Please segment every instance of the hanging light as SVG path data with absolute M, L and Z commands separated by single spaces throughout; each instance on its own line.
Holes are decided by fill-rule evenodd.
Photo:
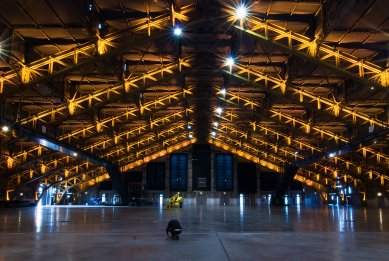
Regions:
M 174 28 L 173 32 L 175 36 L 180 37 L 182 34 L 182 29 L 181 28 L 177 26 L 177 27 Z
M 215 111 L 217 112 L 215 113 L 221 114 L 223 110 L 221 107 L 217 107 Z
M 246 17 L 248 12 L 247 7 L 242 4 L 243 5 L 238 6 L 235 10 L 235 14 L 237 18 L 237 19 L 242 20 L 244 20 Z
M 235 59 L 231 57 L 227 57 L 229 58 L 226 58 L 225 64 L 230 67 L 234 66 L 235 64 Z

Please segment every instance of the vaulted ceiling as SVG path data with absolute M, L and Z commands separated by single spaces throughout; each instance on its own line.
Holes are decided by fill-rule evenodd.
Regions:
M 339 182 L 355 186 L 363 193 L 372 188 L 383 191 L 389 188 L 389 158 L 388 145 L 389 107 L 388 92 L 389 82 L 388 59 L 389 8 L 385 0 L 316 1 L 312 0 L 279 1 L 263 0 L 254 1 L 178 0 L 147 0 L 141 1 L 119 0 L 2 0 L 0 4 L 0 78 L 1 120 L 4 127 L 1 133 L 0 188 L 11 193 L 24 185 L 36 182 L 83 188 L 109 178 L 105 164 L 113 164 L 124 172 L 196 143 L 209 143 L 274 171 L 282 172 L 287 164 L 297 164 L 299 168 L 296 179 L 322 190 Z M 247 17 L 241 17 L 242 5 L 247 8 Z M 175 28 L 182 28 L 182 36 L 174 35 Z

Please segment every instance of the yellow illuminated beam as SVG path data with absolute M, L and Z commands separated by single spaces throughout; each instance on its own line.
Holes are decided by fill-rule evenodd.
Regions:
M 183 136 L 184 138 L 188 135 L 184 132 L 186 128 L 186 123 L 181 123 L 176 125 L 170 126 L 166 128 L 162 131 L 157 133 L 158 134 L 152 133 L 148 133 L 142 137 L 137 138 L 136 141 L 116 146 L 116 149 L 112 148 L 107 152 L 102 155 L 105 158 L 110 158 L 117 159 L 120 155 L 127 154 L 132 151 L 137 151 L 139 154 L 139 149 L 143 146 L 149 146 L 149 144 L 156 141 L 160 141 L 165 139 L 169 136 L 173 135 L 177 137 Z
M 324 136 L 326 136 L 330 138 L 330 139 L 334 139 L 336 142 L 341 141 L 345 143 L 349 143 L 349 140 L 339 135 L 329 131 L 327 131 L 321 128 L 313 126 L 312 127 L 310 123 L 305 123 L 305 122 L 301 120 L 283 113 L 281 111 L 277 111 L 272 109 L 268 110 L 272 113 L 273 113 L 272 117 L 278 117 L 279 121 L 288 123 L 292 123 L 293 127 L 296 127 L 296 124 L 301 125 L 303 129 L 304 129 L 306 133 L 310 133 L 311 128 L 314 132 L 315 130 L 317 134 L 320 134 L 321 139 L 324 139 Z M 378 152 L 375 152 L 373 149 L 369 149 L 369 153 L 370 152 L 378 157 L 382 154 Z
M 137 108 L 133 108 L 126 111 L 117 115 L 105 118 L 99 121 L 95 124 L 89 124 L 81 128 L 77 129 L 59 137 L 58 140 L 68 140 L 69 143 L 72 138 L 82 136 L 80 137 L 85 137 L 89 134 L 93 134 L 93 133 L 102 131 L 103 128 L 108 128 L 108 126 L 114 126 L 116 122 L 124 121 L 128 122 L 130 118 L 136 118 L 138 117 L 137 113 L 141 110 Z M 183 91 L 179 91 L 173 92 L 167 95 L 159 97 L 157 99 L 147 102 L 142 105 L 143 110 L 150 110 L 153 108 L 157 108 L 160 106 L 165 106 L 173 103 L 173 101 L 180 101 L 184 95 L 192 94 L 192 88 Z
M 288 145 L 294 144 L 300 151 L 304 148 L 308 148 L 313 153 L 320 153 L 324 151 L 317 147 L 305 142 L 296 139 L 290 136 L 269 127 L 260 125 L 255 122 L 250 123 L 257 126 L 254 130 L 258 130 L 267 135 L 270 133 L 276 136 L 277 140 L 280 138 L 284 139 Z M 327 161 L 333 161 L 335 165 L 342 164 L 345 166 L 346 170 L 343 175 L 340 175 L 341 178 L 347 177 L 347 171 L 351 171 L 351 167 L 353 167 L 352 172 L 361 175 L 369 176 L 369 179 L 372 180 L 373 179 L 373 175 L 378 178 L 382 176 L 383 174 L 368 168 L 373 168 L 363 165 L 366 170 L 365 172 L 362 172 L 362 166 L 354 163 L 350 161 L 339 156 L 336 156 L 330 159 L 327 159 Z M 326 167 L 317 163 L 313 163 L 315 169 L 319 167 L 323 169 Z M 372 155 L 377 152 L 371 151 Z M 355 175 L 349 178 L 353 179 Z M 389 180 L 389 178 L 384 178 Z
M 368 154 L 368 153 L 373 154 L 373 155 L 376 159 L 376 162 L 379 164 L 386 161 L 386 165 L 387 164 L 389 163 L 389 157 L 385 154 L 381 152 L 378 152 L 370 148 L 366 147 L 363 147 L 358 150 L 358 151 L 362 152 L 363 157 L 366 158 Z
M 272 147 L 273 153 L 283 153 L 283 157 L 294 157 L 294 160 L 300 159 L 304 159 L 304 157 L 298 154 L 295 154 L 294 151 L 287 150 L 282 147 L 270 142 L 268 142 L 262 139 L 254 137 L 250 135 L 250 137 L 247 136 L 247 132 L 242 131 L 226 124 L 222 123 L 217 131 L 224 131 L 232 135 L 236 134 L 240 137 L 237 138 L 243 138 L 249 141 L 250 144 L 261 146 L 265 145 L 264 149 L 268 149 L 268 147 Z M 315 169 L 319 168 L 323 170 L 326 175 L 334 175 L 334 173 L 338 173 L 336 177 L 340 177 L 344 177 L 344 182 L 353 180 L 352 176 L 347 175 L 347 173 L 343 173 L 343 176 L 341 176 L 337 170 L 330 167 L 318 163 L 314 163 Z M 266 158 L 268 158 L 268 152 L 264 150 L 263 155 Z M 272 159 L 275 161 L 282 161 L 280 157 Z M 229 123 L 232 124 L 234 123 Z M 359 179 L 361 178 L 356 178 Z
M 259 103 L 255 101 L 252 99 L 247 98 L 241 95 L 237 92 L 234 92 L 230 90 L 229 91 L 224 94 L 222 94 L 226 97 L 225 99 L 230 102 L 233 103 L 237 102 L 239 106 L 240 103 L 241 105 L 241 101 L 243 102 L 242 106 L 248 107 L 252 110 L 255 108 L 262 108 L 263 106 Z M 221 95 L 221 87 L 217 86 L 216 85 L 215 89 L 217 92 L 217 94 Z
M 237 156 L 242 157 L 248 160 L 263 166 L 261 163 L 261 159 L 258 157 L 252 154 L 245 152 L 246 151 L 239 153 L 239 152 L 235 147 L 231 146 L 230 145 L 220 141 L 212 139 L 209 139 L 209 143 L 219 148 L 232 153 Z M 323 185 L 314 180 L 313 180 L 309 177 L 301 176 L 302 174 L 300 173 L 295 176 L 295 179 L 309 186 L 313 186 L 314 187 L 320 191 L 325 191 L 326 189 L 327 188 Z M 282 167 L 278 166 L 274 169 L 278 172 L 282 171 Z M 264 167 L 268 167 L 266 163 Z
M 306 90 L 292 86 L 286 79 L 282 79 L 271 76 L 259 71 L 252 69 L 248 66 L 244 66 L 236 63 L 237 74 L 242 76 L 243 74 L 247 75 L 246 80 L 253 83 L 262 82 L 266 85 L 270 83 L 272 85 L 271 89 L 279 89 L 282 94 L 285 94 L 286 91 L 289 91 L 296 95 L 300 96 L 298 100 L 302 103 L 311 102 L 315 102 L 317 105 L 316 109 L 326 111 L 331 110 L 334 116 L 339 117 L 341 112 L 347 115 L 345 117 L 351 117 L 353 122 L 356 123 L 356 120 L 359 119 L 363 121 L 363 123 L 369 123 L 371 127 L 375 125 L 381 127 L 388 128 L 389 126 L 388 124 L 382 121 L 373 118 L 363 113 L 358 112 L 354 109 L 347 106 L 338 101 L 331 100 L 323 96 L 319 96 Z
M 326 192 L 327 190 L 326 186 L 322 185 L 321 183 L 314 181 L 311 180 L 304 176 L 300 174 L 296 174 L 294 178 L 296 180 L 302 183 L 307 185 L 308 186 L 313 187 L 317 190 L 322 192 Z
M 173 145 L 165 149 L 160 150 L 149 155 L 144 156 L 143 158 L 137 159 L 127 164 L 121 168 L 122 171 L 126 171 L 140 166 L 147 163 L 151 160 L 155 160 L 168 154 L 186 147 L 196 142 L 196 138 L 190 140 L 184 141 Z M 77 186 L 81 189 L 85 189 L 87 187 L 94 185 L 110 178 L 108 174 L 103 172 L 103 174 L 95 176 L 88 178 L 81 179 L 78 177 L 73 177 L 66 181 L 63 181 L 62 187 L 64 187 L 64 193 L 69 189 L 73 187 Z M 74 181 L 69 186 L 69 180 Z
M 292 137 L 265 126 L 258 124 L 255 121 L 250 123 L 254 132 L 258 128 L 266 134 L 271 133 L 275 134 L 278 141 L 280 136 L 285 139 L 288 145 L 291 145 L 292 141 L 300 148 L 300 150 L 304 147 L 310 149 L 311 153 L 318 152 L 322 152 L 322 150 L 305 142 L 292 139 Z M 238 93 L 235 93 L 230 91 L 225 94 L 227 100 L 231 102 L 238 100 L 242 100 L 245 102 L 244 106 L 250 105 L 251 110 L 261 108 L 262 105 L 251 99 L 243 97 Z M 372 154 L 376 157 L 377 163 L 381 163 L 381 161 L 389 161 L 389 157 L 385 154 L 380 152 L 375 151 L 370 148 L 364 147 L 357 150 L 362 152 L 365 159 L 367 152 Z M 296 119 L 300 125 L 302 125 L 305 132 L 310 132 L 312 128 L 311 126 L 303 121 Z M 223 119 L 233 123 L 230 119 L 239 117 L 234 115 L 229 118 L 225 117 Z M 321 135 L 327 134 L 335 139 L 337 139 L 334 134 L 328 133 L 326 132 L 322 133 L 320 132 Z M 295 124 L 294 120 L 289 117 L 288 120 L 289 123 L 291 119 L 293 125 Z M 345 161 L 348 169 L 350 164 L 355 165 Z M 216 87 L 216 89 L 220 94 L 220 87 Z M 227 115 L 231 115 L 231 113 L 227 113 Z M 340 158 L 340 162 L 344 160 Z M 354 166 L 357 168 L 357 165 Z M 342 141 L 346 142 L 345 140 Z
M 286 140 L 288 145 L 290 145 L 292 141 L 301 149 L 304 147 L 311 149 L 311 153 L 318 152 L 322 152 L 322 150 L 305 142 L 292 139 L 292 137 L 272 129 L 266 126 L 263 126 L 254 122 L 250 123 L 254 132 L 257 128 L 257 127 L 267 135 L 268 133 L 272 133 L 277 136 L 277 141 L 281 137 Z M 316 131 L 321 134 L 322 140 L 325 134 L 326 135 L 338 142 L 339 139 L 344 142 L 348 142 L 345 138 L 338 136 L 335 134 L 316 127 L 312 127 L 310 123 L 306 123 L 301 120 L 282 113 L 278 111 L 272 110 L 273 113 L 285 115 L 286 120 L 286 124 L 291 122 L 295 128 L 296 123 L 300 124 L 306 133 L 310 133 L 312 129 Z M 366 159 L 366 151 L 375 155 L 377 159 L 377 163 L 379 163 L 381 159 L 385 159 L 389 158 L 383 153 L 377 152 L 372 149 L 364 147 L 359 150 L 365 153 L 362 153 Z M 230 122 L 234 122 L 234 119 L 238 119 L 239 116 L 227 111 L 225 117 L 219 117 L 225 120 Z M 241 99 L 239 94 L 230 91 L 225 94 L 228 100 L 232 102 L 231 97 L 235 99 Z M 353 164 L 350 162 L 341 158 L 339 158 L 346 166 L 349 170 L 350 165 L 358 169 L 358 165 Z M 249 102 L 250 106 L 257 108 L 262 107 L 258 103 L 250 99 L 244 98 Z M 279 119 L 282 123 L 282 116 L 279 115 Z M 220 92 L 220 88 L 217 87 L 216 90 Z M 334 157 L 335 162 L 339 157 Z
M 38 120 L 39 121 L 46 123 L 53 121 L 59 116 L 65 117 L 68 112 L 71 116 L 73 114 L 78 110 L 84 110 L 101 103 L 110 101 L 113 97 L 113 95 L 122 96 L 132 88 L 139 88 L 140 82 L 145 83 L 146 79 L 152 79 L 153 82 L 157 80 L 156 76 L 159 75 L 161 79 L 164 77 L 164 73 L 170 74 L 174 74 L 174 69 L 177 69 L 181 65 L 177 62 L 173 62 L 168 64 L 163 65 L 159 68 L 149 71 L 140 76 L 127 78 L 124 82 L 124 88 L 122 83 L 117 84 L 78 98 L 69 100 L 67 104 L 57 106 L 20 120 L 20 123 L 24 125 L 31 123 L 35 127 Z M 187 57 L 182 59 L 185 61 L 185 66 L 190 66 L 191 57 Z
M 256 137 L 252 135 L 248 136 L 247 132 L 242 131 L 235 127 L 230 126 L 231 123 L 232 124 L 238 127 L 237 125 L 231 122 L 229 124 L 221 123 L 219 129 L 218 127 L 218 131 L 225 131 L 225 132 L 230 134 L 230 135 L 235 133 L 239 135 L 241 139 L 242 138 L 243 138 L 248 141 L 252 144 L 263 147 L 268 150 L 269 146 L 274 153 L 281 152 L 285 157 L 290 156 L 288 157 L 292 157 L 296 160 L 299 159 L 303 159 L 304 157 L 298 154 L 295 154 L 293 150 L 288 150 L 273 143 L 258 137 Z
M 132 22 L 132 26 L 128 29 L 110 34 L 103 38 L 97 36 L 97 41 L 91 41 L 68 50 L 62 51 L 50 56 L 33 62 L 27 65 L 20 63 L 20 69 L 11 70 L 5 73 L 0 76 L 0 94 L 3 92 L 4 88 L 11 88 L 11 86 L 17 86 L 21 84 L 28 84 L 41 77 L 47 76 L 65 68 L 79 64 L 81 59 L 85 60 L 86 59 L 92 60 L 97 52 L 100 55 L 108 52 L 108 47 L 114 47 L 119 45 L 120 41 L 126 37 L 131 33 L 148 29 L 147 30 L 150 37 L 151 32 L 151 28 L 166 28 L 172 14 L 167 13 L 153 18 L 149 17 L 145 19 L 141 19 Z M 174 12 L 173 14 L 175 19 L 186 21 L 188 18 L 185 14 L 193 10 L 194 10 L 192 3 L 191 5 L 183 6 L 180 12 Z
M 81 190 L 86 188 L 84 187 L 89 187 L 102 182 L 109 179 L 110 178 L 108 173 L 98 174 L 96 177 L 96 173 L 92 173 L 95 174 L 92 176 L 84 174 L 82 178 L 77 177 L 73 177 L 73 178 L 69 180 L 63 181 L 57 185 L 57 191 L 56 203 L 60 203 L 67 191 L 71 189 L 76 189 Z
M 189 108 L 186 110 L 182 110 L 151 120 L 148 124 L 144 124 L 126 131 L 121 132 L 116 134 L 111 138 L 105 139 L 101 141 L 96 142 L 85 147 L 81 149 L 85 151 L 90 151 L 91 153 L 95 153 L 95 150 L 99 148 L 105 148 L 107 144 L 111 143 L 118 144 L 122 143 L 124 140 L 128 140 L 131 137 L 135 136 L 137 134 L 147 133 L 149 129 L 152 130 L 157 126 L 164 124 L 169 123 L 178 119 L 182 119 L 184 117 L 187 110 L 193 110 Z
M 359 181 L 362 174 L 362 167 L 353 163 L 349 161 L 336 156 L 337 157 L 333 157 L 334 164 L 338 165 L 340 161 L 344 165 L 345 165 L 347 170 L 339 174 L 335 169 L 318 163 L 314 163 L 315 169 L 319 168 L 324 170 L 325 174 L 332 173 L 337 173 L 338 176 L 343 179 L 345 183 L 349 181 L 354 181 L 354 184 L 358 179 Z M 317 152 L 322 152 L 322 150 L 318 148 L 307 143 L 296 140 L 289 136 L 282 133 L 261 125 L 255 122 L 250 124 L 255 132 L 258 126 L 258 128 L 267 135 L 269 132 L 275 134 L 278 140 L 280 136 L 285 139 L 288 145 L 291 145 L 292 141 L 298 145 L 301 151 L 303 146 L 311 149 L 312 153 Z M 381 184 L 385 184 L 385 181 L 381 181 L 386 179 L 386 175 L 381 174 L 377 172 L 370 169 L 364 171 L 365 175 L 369 174 L 371 180 L 373 175 L 380 178 Z M 280 149 L 279 146 L 273 145 L 274 146 L 269 145 L 277 152 L 279 150 L 283 152 L 285 156 L 290 155 L 292 152 Z M 240 135 L 240 138 L 244 137 L 247 141 L 247 132 L 236 130 L 234 130 L 230 133 L 236 133 Z M 227 115 L 232 114 L 231 120 L 225 117 L 223 119 L 235 125 L 232 118 L 238 118 L 232 112 L 226 112 Z M 251 142 L 258 145 L 266 144 L 261 140 L 256 140 L 255 138 L 251 138 Z M 353 176 L 346 174 L 350 171 L 350 166 L 354 167 Z M 296 153 L 294 158 L 297 160 Z M 299 159 L 302 156 L 298 155 Z M 301 123 L 305 123 L 302 120 Z M 222 123 L 221 126 L 225 126 Z M 374 152 L 372 149 L 370 152 Z M 252 104 L 256 105 L 254 102 Z M 266 156 L 268 154 L 263 154 Z
M 262 153 L 263 152 L 259 150 L 254 148 L 247 144 L 242 145 L 245 149 L 249 149 L 253 151 L 253 153 L 248 153 L 246 150 L 238 148 L 239 147 L 235 144 L 240 142 L 232 138 L 230 138 L 226 136 L 220 138 L 225 138 L 227 141 L 228 139 L 235 145 L 230 145 L 228 142 L 216 139 L 210 139 L 207 141 L 211 144 L 215 145 L 217 147 L 230 152 L 243 158 L 247 159 L 256 163 L 262 166 L 275 171 L 278 172 L 282 172 L 282 167 L 276 164 L 264 159 L 257 156 L 257 155 Z M 220 132 L 217 136 L 221 136 Z
M 170 123 L 171 124 L 173 120 L 178 118 L 181 119 L 186 115 L 184 110 L 178 112 L 172 113 L 150 121 L 149 124 L 131 129 L 131 130 L 116 134 L 115 137 L 111 138 L 95 143 L 84 148 L 81 149 L 85 151 L 91 148 L 95 148 L 101 146 L 104 150 L 109 142 L 117 145 L 120 141 L 116 137 L 125 138 L 127 141 L 130 137 L 130 133 L 132 135 L 131 138 L 135 138 L 139 139 L 140 135 L 149 134 L 146 130 L 148 125 L 152 125 L 156 126 L 162 124 Z M 72 167 L 63 167 L 69 164 L 71 159 L 74 159 L 68 155 L 66 156 L 49 161 L 44 163 L 45 168 L 49 169 L 52 171 L 58 168 L 59 169 L 64 170 L 63 176 L 66 178 L 73 173 L 80 173 L 89 169 L 89 165 L 93 165 L 86 161 L 77 165 Z M 165 137 L 170 134 L 176 132 L 181 131 L 185 129 L 186 123 L 177 123 L 177 124 L 167 128 L 157 131 L 157 134 L 151 133 L 153 135 L 153 139 L 159 139 Z M 39 171 L 31 169 L 25 171 L 19 175 L 12 178 L 19 180 L 18 185 L 20 185 L 20 179 L 23 175 L 25 180 L 35 178 L 39 178 L 39 175 L 45 174 Z M 112 151 L 104 155 L 98 155 L 101 157 L 106 157 L 124 149 L 121 148 L 114 152 Z M 129 151 L 128 149 L 135 146 L 127 143 L 127 152 Z M 124 142 L 124 140 L 121 140 L 120 143 Z
M 316 61 L 333 69 L 363 81 L 367 81 L 374 85 L 378 85 L 384 87 L 389 87 L 389 68 L 383 68 L 371 62 L 360 59 L 350 54 L 343 52 L 323 43 L 319 43 L 318 37 L 311 39 L 301 34 L 293 32 L 282 27 L 263 20 L 249 14 L 245 19 L 245 25 L 234 25 L 235 28 L 278 46 L 289 52 L 293 51 L 293 52 L 311 60 Z M 227 13 L 231 15 L 230 20 L 234 20 L 235 11 L 233 13 L 233 7 L 223 4 Z
M 121 167 L 121 171 L 126 171 L 126 170 L 140 166 L 152 160 L 154 160 L 164 156 L 168 154 L 186 147 L 196 142 L 195 138 L 192 139 L 173 143 L 165 149 L 161 149 L 161 146 L 157 144 L 155 151 L 148 150 L 148 154 L 137 153 L 137 157 L 133 159 L 130 163 L 128 163 Z M 104 167 L 98 167 L 86 172 L 81 173 L 68 177 L 60 182 L 64 184 L 75 184 L 80 181 L 84 181 L 86 180 L 85 176 L 82 178 L 79 176 L 84 175 L 90 176 L 94 175 L 98 177 L 100 174 L 98 173 L 105 173 Z M 107 174 L 102 174 L 105 175 Z
M 113 125 L 118 121 L 127 121 L 131 118 L 137 117 L 138 107 L 133 109 L 129 109 L 125 112 L 112 117 L 106 118 L 96 123 L 95 125 L 91 124 L 75 130 L 58 138 L 60 140 L 64 140 L 68 139 L 70 143 L 71 137 L 80 137 L 85 138 L 88 133 L 92 135 L 95 131 L 97 132 L 101 131 L 104 126 Z M 174 101 L 179 101 L 181 97 L 185 97 L 192 94 L 193 87 L 189 87 L 181 91 L 174 92 L 164 96 L 160 97 L 152 101 L 147 102 L 146 104 L 142 105 L 143 110 L 152 110 L 150 109 L 159 105 L 165 105 L 170 103 Z M 39 145 L 20 152 L 12 156 L 15 163 L 22 162 L 26 162 L 30 156 L 33 157 L 37 157 L 41 156 L 43 152 L 50 151 L 45 148 Z M 154 124 L 158 124 L 157 122 Z M 3 162 L 0 163 L 4 164 Z
M 39 164 L 35 169 L 31 168 L 15 175 L 11 176 L 8 180 L 8 186 L 16 189 L 24 185 L 26 181 L 34 179 L 35 180 L 40 180 L 44 179 L 45 183 L 50 182 L 55 182 L 62 178 L 66 178 L 72 175 L 84 172 L 89 170 L 93 165 L 87 161 L 79 163 L 75 161 L 71 162 L 65 160 L 69 156 L 65 156 L 65 157 Z M 42 173 L 42 165 L 47 169 L 47 173 Z M 65 165 L 72 164 L 69 166 Z M 50 175 L 46 175 L 50 173 Z M 59 165 L 52 165 L 57 164 Z
M 165 148 L 177 143 L 178 143 L 184 140 L 188 140 L 188 135 L 185 133 L 180 133 L 173 136 L 155 141 L 154 142 L 150 141 L 150 143 L 143 146 L 130 153 L 123 154 L 121 157 L 116 157 L 116 161 L 120 165 L 126 164 L 126 162 L 131 161 L 138 158 L 143 156 L 148 155 L 156 151 L 158 151 L 162 148 Z
M 177 143 L 171 145 L 165 149 L 161 149 L 159 146 L 159 150 L 154 151 L 147 155 L 144 155 L 143 158 L 137 159 L 135 159 L 128 163 L 122 166 L 121 169 L 122 172 L 133 169 L 137 167 L 141 166 L 152 160 L 154 160 L 167 155 L 167 154 L 172 153 L 179 150 L 187 147 L 192 144 L 196 142 L 198 140 L 195 138 L 191 138 L 193 139 L 181 141 Z
M 312 130 L 319 134 L 320 134 L 321 139 L 324 139 L 324 136 L 326 136 L 333 140 L 337 143 L 340 141 L 347 143 L 349 142 L 349 139 L 345 138 L 342 136 L 337 134 L 312 125 L 312 123 L 308 122 L 308 123 L 295 117 L 291 116 L 280 111 L 279 110 L 269 109 L 269 112 L 272 113 L 272 117 L 277 117 L 279 121 L 287 123 L 291 123 L 293 127 L 296 127 L 296 124 L 301 126 L 300 127 L 308 134 L 310 134 Z

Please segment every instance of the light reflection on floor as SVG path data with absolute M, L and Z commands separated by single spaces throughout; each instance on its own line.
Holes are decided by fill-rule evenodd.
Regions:
M 243 206 L 220 206 L 214 205 L 198 206 L 192 205 L 168 210 L 160 207 L 110 207 L 72 206 L 42 207 L 14 209 L 2 209 L 0 213 L 0 260 L 13 260 L 20 259 L 37 260 L 43 258 L 50 260 L 58 253 L 77 260 L 81 252 L 86 251 L 83 259 L 92 259 L 91 253 L 88 249 L 94 249 L 95 258 L 99 259 L 109 244 L 113 252 L 107 253 L 112 259 L 127 260 L 129 247 L 134 251 L 140 251 L 138 256 L 134 256 L 133 260 L 158 258 L 158 260 L 183 259 L 182 256 L 176 256 L 172 253 L 166 253 L 164 249 L 172 247 L 165 240 L 165 227 L 168 221 L 173 218 L 180 220 L 184 231 L 180 243 L 180 249 L 185 255 L 187 260 L 242 260 L 244 256 L 251 260 L 261 257 L 266 260 L 290 257 L 290 251 L 301 255 L 307 249 L 312 248 L 318 251 L 312 258 L 322 255 L 321 260 L 370 258 L 378 261 L 382 254 L 389 254 L 389 224 L 385 221 L 389 215 L 389 209 L 367 208 L 357 208 L 338 206 L 330 206 L 318 208 L 299 206 L 273 207 L 269 206 L 253 207 Z M 155 248 L 155 254 L 145 254 L 144 249 Z M 364 249 L 369 249 L 369 256 L 364 257 Z M 47 252 L 52 254 L 46 258 Z M 117 252 L 116 248 L 123 249 Z M 132 240 L 130 246 L 128 239 Z M 325 246 L 322 252 L 321 246 Z
M 249 232 L 256 231 L 330 231 L 345 232 L 376 231 L 380 232 L 389 231 L 389 224 L 384 224 L 385 216 L 389 216 L 389 210 L 376 208 L 367 209 L 338 206 L 331 206 L 320 208 L 312 208 L 301 206 L 272 207 L 266 206 L 261 207 L 233 206 L 193 206 L 169 210 L 158 207 L 102 207 L 80 206 L 38 206 L 34 208 L 6 209 L 0 213 L 1 232 L 43 232 L 64 231 L 72 229 L 72 225 L 84 224 L 89 227 L 91 223 L 98 227 L 110 225 L 113 220 L 119 223 L 123 222 L 122 217 L 136 217 L 141 220 L 145 216 L 156 219 L 162 223 L 177 215 L 192 224 L 212 224 L 212 231 L 225 231 L 226 223 L 230 226 L 232 231 L 240 230 Z M 123 226 L 131 228 L 127 223 Z M 64 223 L 70 223 L 66 227 Z

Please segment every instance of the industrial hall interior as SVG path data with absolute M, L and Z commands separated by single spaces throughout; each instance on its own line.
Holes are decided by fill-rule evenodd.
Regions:
M 123 260 L 131 254 L 133 259 L 188 260 L 251 260 L 261 257 L 265 260 L 318 258 L 322 260 L 362 259 L 383 260 L 389 255 L 389 66 L 389 2 L 384 0 L 62 0 L 0 0 L 0 232 L 0 260 L 55 258 L 61 252 L 60 260 L 116 258 Z M 183 231 L 179 241 L 157 239 L 170 219 L 180 220 Z M 85 247 L 93 247 L 95 252 L 86 254 Z M 316 250 L 306 254 L 307 245 Z M 92 232 L 95 244 L 89 243 Z

